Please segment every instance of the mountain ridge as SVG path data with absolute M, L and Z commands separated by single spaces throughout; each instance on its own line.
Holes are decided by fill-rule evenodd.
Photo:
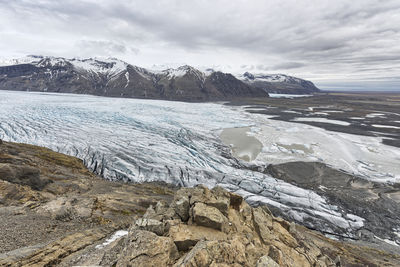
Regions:
M 86 94 L 114 97 L 120 97 L 154 99 L 186 101 L 195 102 L 227 100 L 244 97 L 269 97 L 265 91 L 249 86 L 231 75 L 218 72 L 204 73 L 190 66 L 182 66 L 176 69 L 169 69 L 158 72 L 154 72 L 125 62 L 114 58 L 97 59 L 99 58 L 80 59 L 76 58 L 68 59 L 60 57 L 29 56 L 19 60 L 8 60 L 0 66 L 0 89 L 7 90 L 52 92 Z
M 246 97 L 254 98 L 263 97 L 268 97 L 268 92 L 276 92 L 276 90 L 270 90 L 270 85 L 266 88 L 260 85 L 260 78 L 249 73 L 239 76 L 210 69 L 203 71 L 188 65 L 156 71 L 140 67 L 115 58 L 73 58 L 69 59 L 61 57 L 31 55 L 20 59 L 6 60 L 0 63 L 0 90 L 35 91 L 86 94 L 103 96 L 137 98 L 171 100 L 198 102 L 228 100 Z M 305 83 L 315 87 L 312 83 L 295 77 L 291 77 L 294 84 Z M 309 90 L 298 90 L 298 93 L 310 93 Z M 253 77 L 252 82 L 248 77 Z M 293 93 L 293 88 L 288 91 Z
M 237 77 L 241 80 L 253 87 L 262 89 L 269 93 L 299 94 L 310 94 L 320 92 L 320 90 L 310 81 L 295 77 L 284 74 L 253 74 L 249 72 L 245 72 L 245 73 Z

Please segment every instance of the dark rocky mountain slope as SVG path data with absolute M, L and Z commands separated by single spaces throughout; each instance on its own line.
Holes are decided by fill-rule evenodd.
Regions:
M 189 66 L 182 66 L 176 69 L 169 69 L 157 72 L 153 72 L 116 59 L 71 59 L 36 56 L 30 56 L 24 59 L 11 61 L 0 66 L 0 90 L 35 91 L 86 94 L 115 97 L 175 100 L 186 101 L 207 101 L 226 100 L 244 97 L 269 97 L 266 92 L 256 87 L 252 87 L 229 74 L 218 72 L 205 73 Z
M 298 78 L 282 74 L 267 75 L 259 74 L 252 74 L 247 72 L 238 77 L 238 78 L 254 88 L 258 88 L 264 90 L 269 93 L 294 94 L 310 94 L 315 93 L 320 91 L 312 82 Z

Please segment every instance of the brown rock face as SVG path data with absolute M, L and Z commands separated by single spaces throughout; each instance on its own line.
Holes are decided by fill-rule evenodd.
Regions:
M 193 209 L 193 222 L 200 226 L 203 226 L 219 230 L 222 230 L 223 226 L 227 223 L 227 219 L 226 218 L 218 209 L 214 207 L 208 206 L 202 203 L 196 203 Z
M 178 257 L 178 251 L 172 239 L 165 237 L 161 237 L 151 232 L 147 231 L 135 230 L 136 231 L 131 231 L 127 238 L 127 242 L 122 254 L 118 260 L 117 267 L 134 266 L 151 266 L 158 267 L 171 265 Z
M 365 248 L 347 245 L 328 239 L 321 235 L 273 216 L 267 207 L 252 208 L 238 196 L 230 193 L 221 188 L 215 188 L 211 190 L 203 186 L 198 186 L 194 188 L 182 188 L 175 194 L 174 201 L 168 206 L 160 204 L 149 208 L 144 217 L 148 220 L 160 221 L 158 225 L 164 225 L 163 231 L 148 229 L 159 236 L 151 238 L 155 240 L 161 238 L 170 241 L 166 243 L 153 243 L 149 240 L 145 242 L 151 243 L 150 247 L 145 245 L 143 250 L 143 240 L 129 238 L 143 233 L 142 219 L 137 220 L 130 229 L 127 243 L 129 248 L 125 247 L 123 252 L 132 255 L 154 255 L 155 246 L 162 245 L 156 249 L 162 256 L 162 261 L 156 258 L 156 262 L 161 262 L 167 266 L 191 266 L 195 267 L 206 266 L 328 266 L 366 266 L 376 264 L 376 259 L 365 254 Z M 128 263 L 125 258 L 114 257 L 118 267 Z M 186 214 L 186 211 L 189 217 L 187 221 L 182 219 L 182 215 L 176 213 Z M 189 205 L 182 205 L 182 199 L 189 199 Z M 178 257 L 175 251 L 174 246 L 180 252 Z M 137 264 L 145 263 L 138 260 Z M 335 260 L 339 258 L 339 264 Z
M 50 180 L 41 178 L 39 169 L 33 167 L 27 166 L 22 166 L 10 164 L 0 164 L 0 176 L 4 180 L 17 184 L 30 186 L 33 190 L 40 190 L 44 188 L 47 184 L 51 182 Z
M 174 189 L 154 184 L 146 184 L 138 185 L 110 182 L 95 176 L 87 170 L 79 159 L 54 152 L 41 147 L 3 142 L 0 147 L 0 266 L 69 266 L 78 265 L 79 261 L 84 265 L 101 265 L 108 266 L 109 259 L 115 257 L 116 254 L 102 256 L 111 245 L 101 250 L 93 248 L 118 229 L 127 228 L 131 222 L 142 216 L 151 204 L 155 204 L 159 201 L 172 201 Z M 97 256 L 89 260 L 84 260 L 87 250 L 92 250 Z

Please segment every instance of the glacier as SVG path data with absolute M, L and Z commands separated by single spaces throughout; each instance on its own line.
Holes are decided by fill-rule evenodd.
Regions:
M 244 112 L 243 107 L 231 107 L 218 103 L 189 103 L 168 101 L 112 98 L 83 95 L 0 91 L 0 138 L 6 141 L 27 143 L 42 146 L 80 158 L 90 170 L 106 179 L 137 183 L 148 182 L 165 182 L 180 186 L 194 186 L 201 183 L 211 187 L 218 185 L 243 196 L 251 205 L 268 204 L 278 208 L 288 217 L 299 222 L 327 233 L 340 233 L 345 236 L 353 236 L 356 230 L 362 228 L 364 219 L 352 214 L 346 214 L 340 207 L 331 204 L 323 197 L 312 191 L 303 189 L 255 170 L 247 163 L 231 157 L 229 147 L 221 143 L 218 135 L 224 128 L 261 126 L 254 120 L 258 116 Z M 268 162 L 260 162 L 255 160 L 261 170 Z M 267 118 L 263 117 L 263 124 Z

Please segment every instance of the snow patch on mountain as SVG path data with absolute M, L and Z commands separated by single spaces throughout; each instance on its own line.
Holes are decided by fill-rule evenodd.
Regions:
M 28 55 L 28 56 L 16 59 L 11 59 L 1 58 L 0 61 L 0 66 L 9 66 L 23 64 L 35 64 L 39 62 L 39 61 L 43 59 L 43 57 L 41 56 Z
M 114 75 L 119 74 L 124 71 L 126 71 L 127 67 L 129 64 L 123 61 L 117 59 L 111 58 L 99 59 L 95 58 L 85 59 L 80 59 L 74 58 L 68 61 L 76 68 L 76 69 L 91 72 L 106 74 L 114 76 Z
M 239 79 L 249 82 L 264 82 L 279 83 L 277 82 L 284 83 L 282 82 L 289 83 L 299 83 L 302 81 L 301 79 L 283 74 L 252 74 L 248 72 L 246 72 L 243 74 L 238 76 Z
M 209 76 L 207 74 L 199 70 L 187 65 L 186 65 L 175 68 L 171 68 L 161 71 L 161 74 L 165 75 L 169 78 L 167 79 L 179 78 L 184 76 L 187 74 L 192 74 L 196 76 L 199 80 L 204 80 L 206 76 Z
M 23 64 L 31 64 L 41 68 L 64 67 L 72 65 L 74 69 L 80 72 L 86 72 L 100 74 L 104 74 L 110 76 L 114 76 L 122 72 L 127 70 L 128 63 L 122 61 L 115 58 L 94 58 L 84 59 L 76 58 L 68 59 L 60 57 L 30 55 L 25 57 L 17 59 L 1 60 L 0 62 L 0 66 L 7 66 Z

